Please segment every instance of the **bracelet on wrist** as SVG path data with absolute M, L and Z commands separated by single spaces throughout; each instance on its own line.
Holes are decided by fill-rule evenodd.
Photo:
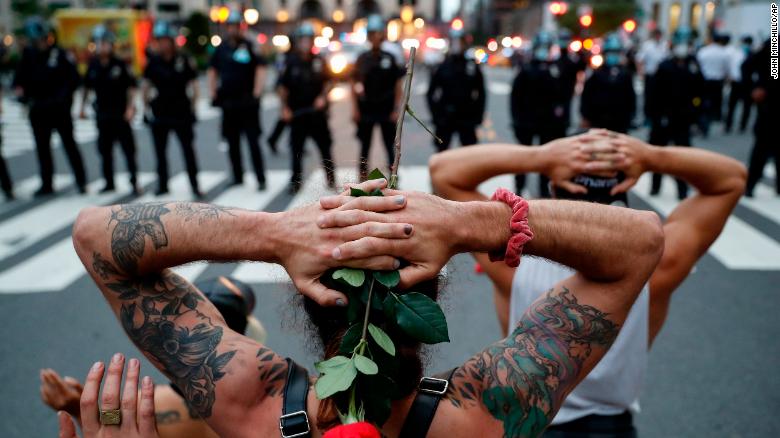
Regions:
M 528 218 L 529 204 L 525 199 L 504 188 L 498 188 L 490 200 L 503 202 L 511 207 L 512 211 L 509 226 L 511 235 L 505 249 L 489 252 L 490 261 L 499 261 L 503 260 L 508 266 L 513 267 L 519 266 L 524 245 L 533 239 L 533 233 L 528 223 Z

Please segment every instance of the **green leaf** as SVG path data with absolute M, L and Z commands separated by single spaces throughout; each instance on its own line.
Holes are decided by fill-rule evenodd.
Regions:
M 382 310 L 382 297 L 380 297 L 380 291 L 378 287 L 374 287 L 371 296 L 371 307 L 376 310 Z M 372 281 L 367 281 L 369 282 L 364 283 L 363 288 L 361 295 L 361 302 L 368 305 L 368 300 L 369 292 L 372 286 Z
M 378 168 L 374 168 L 368 175 L 366 179 L 368 180 L 381 179 L 387 179 L 387 178 Z
M 346 331 L 342 339 L 339 350 L 342 353 L 351 353 L 358 344 L 360 340 L 362 332 L 362 328 L 361 324 L 352 324 Z
M 358 269 L 346 268 L 342 268 L 337 270 L 333 272 L 332 277 L 335 280 L 339 280 L 353 287 L 358 287 L 362 286 L 365 281 L 365 271 Z
M 392 292 L 383 300 L 383 311 L 385 316 L 388 321 L 395 321 L 396 317 L 395 316 L 395 306 L 396 300 Z
M 356 368 L 362 373 L 368 375 L 373 375 L 378 373 L 378 367 L 376 363 L 367 357 L 359 354 L 355 354 L 354 359 L 354 363 Z
M 396 322 L 403 331 L 418 341 L 428 344 L 434 344 L 449 341 L 446 318 L 437 303 L 424 294 L 413 292 L 402 295 L 391 294 L 396 300 L 394 307 L 396 314 Z
M 366 411 L 366 420 L 374 423 L 380 426 L 386 422 L 391 410 L 391 406 L 392 394 L 396 393 L 398 387 L 393 380 L 380 373 L 372 376 L 360 376 L 359 386 L 358 384 L 360 398 Z
M 399 271 L 373 271 L 373 277 L 387 288 L 392 288 L 398 285 L 400 281 L 400 275 Z
M 384 195 L 381 190 L 382 189 L 375 189 L 368 195 L 376 197 L 383 197 Z
M 385 351 L 389 354 L 395 356 L 395 347 L 393 342 L 389 336 L 380 328 L 373 324 L 369 323 L 368 330 L 371 336 L 378 345 Z
M 347 390 L 351 385 L 357 375 L 357 370 L 354 361 L 348 359 L 347 362 L 340 366 L 328 369 L 325 374 L 319 377 L 315 385 L 316 396 L 320 399 L 324 399 L 331 396 L 336 393 Z
M 351 187 L 350 190 L 350 196 L 357 197 L 369 196 L 369 194 L 361 189 L 353 187 Z
M 350 359 L 344 356 L 335 356 L 327 360 L 315 363 L 315 368 L 321 373 L 326 373 L 336 368 L 342 367 L 345 363 L 350 361 Z

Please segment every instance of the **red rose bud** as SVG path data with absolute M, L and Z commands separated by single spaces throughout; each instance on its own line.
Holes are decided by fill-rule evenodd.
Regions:
M 323 438 L 381 438 L 379 432 L 374 425 L 367 422 L 360 422 L 356 423 L 348 424 L 338 426 L 326 432 L 323 436 Z

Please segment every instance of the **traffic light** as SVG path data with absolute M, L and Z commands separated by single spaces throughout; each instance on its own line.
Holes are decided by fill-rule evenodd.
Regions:
M 561 1 L 555 1 L 551 3 L 550 2 L 549 7 L 550 13 L 556 16 L 560 16 L 565 14 L 568 9 L 568 3 Z
M 585 15 L 580 16 L 579 21 L 582 27 L 587 28 L 591 26 L 593 20 L 592 15 L 588 14 L 583 14 Z
M 450 27 L 454 30 L 458 31 L 463 29 L 464 25 L 463 20 L 460 18 L 455 18 L 452 22 Z
M 631 33 L 635 30 L 637 25 L 635 20 L 631 19 L 629 19 L 624 22 L 622 26 L 625 31 L 629 33 Z

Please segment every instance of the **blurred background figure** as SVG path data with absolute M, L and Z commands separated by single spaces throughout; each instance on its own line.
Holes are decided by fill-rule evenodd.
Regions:
M 558 62 L 559 52 L 553 44 L 552 34 L 542 30 L 534 37 L 531 60 L 518 66 L 512 87 L 510 107 L 515 137 L 521 145 L 533 145 L 536 138 L 540 145 L 565 136 L 568 122 L 569 89 L 570 84 L 563 80 L 563 72 Z M 539 174 L 539 196 L 545 198 L 550 196 L 547 177 Z M 517 193 L 521 193 L 525 187 L 526 175 L 520 174 L 515 176 Z
M 11 178 L 8 172 L 6 163 L 4 158 L 2 154 L 2 145 L 3 143 L 2 134 L 0 131 L 0 189 L 2 189 L 4 196 L 6 201 L 11 201 L 15 199 L 13 192 L 13 186 Z M 2 115 L 2 89 L 0 89 L 0 115 Z
M 612 34 L 607 37 L 602 45 L 603 64 L 595 69 L 585 81 L 581 98 L 582 128 L 603 128 L 622 133 L 627 133 L 631 125 L 636 109 L 636 96 L 633 86 L 633 76 L 625 64 L 625 55 L 623 45 L 618 35 Z
M 486 100 L 486 96 L 484 80 L 481 70 L 472 57 L 465 56 L 468 43 L 464 29 L 449 28 L 449 49 L 443 61 L 433 71 L 426 97 L 429 109 L 433 118 L 436 136 L 442 140 L 441 145 L 434 139 L 434 146 L 439 152 L 449 148 L 453 134 L 457 133 L 462 146 L 477 144 L 476 128 L 483 122 Z
M 150 57 L 144 71 L 143 95 L 145 119 L 150 123 L 157 161 L 158 184 L 157 195 L 168 194 L 168 171 L 167 152 L 168 136 L 171 131 L 175 132 L 179 140 L 184 157 L 187 171 L 193 194 L 198 198 L 202 197 L 197 180 L 198 169 L 195 151 L 193 125 L 196 121 L 194 106 L 197 99 L 197 70 L 192 59 L 177 49 L 174 40 L 178 34 L 168 22 L 159 19 L 153 27 L 153 36 L 157 44 L 156 53 Z M 151 109 L 150 115 L 146 109 Z
M 654 77 L 661 62 L 668 58 L 669 54 L 668 42 L 663 39 L 663 33 L 661 29 L 656 28 L 651 33 L 651 37 L 643 42 L 637 52 L 635 59 L 638 72 L 644 79 L 644 109 L 646 122 L 651 120 L 651 116 L 647 112 L 649 107 L 652 103 L 654 88 Z
M 266 332 L 259 321 L 251 315 L 256 301 L 254 293 L 250 286 L 236 279 L 221 276 L 216 278 L 197 282 L 194 286 L 215 306 L 231 329 L 261 343 L 266 341 Z M 219 436 L 202 420 L 189 410 L 179 389 L 171 383 L 156 385 L 154 402 L 159 438 L 215 438 Z M 72 377 L 62 377 L 53 369 L 44 369 L 40 371 L 42 401 L 56 411 L 64 410 L 80 423 L 80 410 L 79 401 L 83 388 L 80 382 Z M 287 370 L 280 370 L 283 375 Z
M 749 76 L 751 73 L 745 69 L 750 65 L 746 62 L 753 54 L 753 39 L 750 35 L 746 35 L 741 38 L 739 45 L 730 47 L 729 53 L 731 58 L 730 61 L 730 87 L 727 114 L 724 127 L 725 132 L 730 132 L 732 128 L 737 104 L 742 103 L 742 110 L 739 127 L 740 134 L 745 132 L 750 116 L 753 103 L 749 88 L 750 80 Z
M 24 24 L 25 33 L 29 41 L 29 45 L 25 47 L 14 78 L 13 85 L 20 100 L 26 103 L 29 109 L 29 118 L 35 140 L 40 169 L 41 185 L 34 196 L 48 195 L 54 193 L 53 182 L 54 169 L 51 146 L 52 131 L 57 131 L 73 172 L 77 188 L 80 193 L 86 193 L 86 176 L 81 155 L 73 136 L 73 122 L 71 112 L 74 93 L 81 81 L 73 58 L 66 51 L 59 47 L 48 23 L 39 17 L 31 17 Z
M 134 98 L 137 82 L 126 61 L 118 58 L 114 53 L 115 35 L 103 25 L 98 25 L 93 30 L 92 39 L 96 47 L 95 54 L 89 62 L 84 81 L 84 90 L 80 114 L 80 118 L 86 118 L 86 107 L 91 91 L 95 92 L 94 108 L 98 133 L 98 149 L 102 162 L 102 168 L 105 184 L 100 193 L 115 191 L 113 157 L 113 145 L 118 141 L 123 151 L 133 193 L 138 195 L 140 191 L 138 184 L 135 140 L 130 124 L 135 114 Z
M 743 79 L 750 78 L 749 88 L 751 95 L 757 106 L 757 117 L 754 128 L 755 141 L 750 157 L 746 190 L 746 195 L 752 198 L 755 187 L 763 176 L 763 171 L 770 157 L 773 158 L 776 172 L 775 179 L 776 194 L 780 195 L 780 143 L 777 138 L 777 122 L 780 118 L 780 89 L 777 79 L 773 79 L 769 67 L 771 59 L 770 40 L 766 40 L 761 49 L 746 61 L 747 65 Z
M 290 126 L 290 141 L 292 160 L 292 176 L 290 186 L 290 193 L 297 193 L 302 185 L 302 164 L 305 142 L 308 137 L 312 138 L 319 149 L 323 166 L 325 170 L 328 187 L 335 188 L 335 175 L 331 152 L 332 140 L 328 119 L 328 94 L 332 85 L 331 75 L 323 57 L 313 53 L 313 39 L 315 34 L 313 26 L 308 23 L 302 23 L 296 31 L 295 51 L 289 53 L 283 73 L 279 81 L 279 93 L 282 104 L 282 117 Z
M 242 28 L 242 14 L 236 9 L 231 9 L 225 25 L 226 34 L 224 40 L 216 49 L 211 59 L 208 75 L 212 104 L 222 109 L 222 134 L 228 143 L 231 166 L 233 173 L 233 185 L 243 184 L 243 170 L 241 148 L 241 133 L 245 135 L 258 184 L 259 190 L 265 190 L 266 184 L 263 155 L 259 143 L 261 132 L 260 112 L 262 95 L 266 77 L 266 61 L 256 53 L 253 43 L 245 37 Z
M 691 146 L 691 127 L 696 121 L 700 110 L 702 90 L 704 81 L 698 64 L 690 49 L 691 37 L 690 32 L 684 29 L 678 29 L 673 37 L 672 55 L 659 65 L 653 80 L 654 97 L 649 112 L 651 128 L 648 143 L 659 146 L 665 146 L 671 143 L 677 146 Z M 651 196 L 659 195 L 661 187 L 662 174 L 653 173 Z M 688 187 L 684 180 L 676 179 L 679 199 L 687 197 Z
M 404 110 L 399 107 L 402 94 L 402 78 L 405 72 L 392 54 L 382 49 L 382 44 L 385 38 L 386 26 L 381 16 L 374 14 L 368 17 L 366 31 L 371 47 L 357 58 L 352 81 L 353 113 L 352 117 L 357 125 L 357 136 L 361 146 L 359 168 L 360 181 L 365 180 L 368 172 L 368 163 L 374 126 L 379 125 L 388 158 L 388 168 L 392 165 L 394 158 L 394 148 L 395 125 L 399 112 Z
M 567 130 L 571 120 L 570 116 L 572 103 L 575 93 L 579 73 L 585 71 L 587 64 L 584 58 L 578 53 L 571 50 L 569 45 L 572 41 L 572 34 L 570 30 L 564 28 L 558 31 L 556 43 L 559 51 L 557 61 L 561 74 L 561 80 L 563 83 L 563 98 L 565 102 L 564 108 L 565 112 L 564 117 Z
M 709 127 L 712 122 L 721 120 L 723 101 L 723 87 L 731 71 L 732 57 L 727 46 L 730 40 L 730 36 L 723 33 L 714 33 L 711 42 L 698 51 L 697 58 L 704 80 L 704 86 L 702 98 L 701 126 L 702 134 L 706 137 L 709 132 Z

